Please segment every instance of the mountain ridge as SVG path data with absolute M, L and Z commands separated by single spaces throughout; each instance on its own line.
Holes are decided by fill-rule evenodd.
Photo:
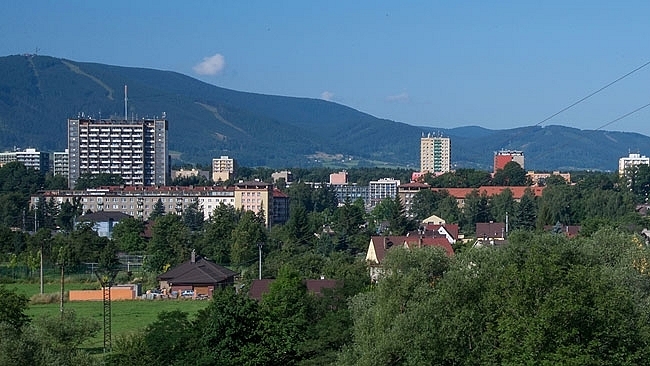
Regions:
M 0 57 L 0 73 L 5 76 L 0 80 L 0 148 L 8 149 L 14 146 L 35 147 L 44 151 L 62 151 L 67 145 L 66 120 L 83 113 L 94 118 L 123 118 L 123 86 L 128 85 L 129 96 L 128 117 L 136 119 L 166 114 L 169 121 L 169 145 L 176 163 L 209 163 L 214 156 L 229 155 L 245 166 L 292 167 L 329 166 L 343 168 L 353 166 L 396 166 L 419 169 L 419 136 L 429 133 L 439 133 L 452 138 L 452 162 L 455 166 L 491 170 L 494 152 L 503 149 L 524 150 L 526 170 L 615 170 L 620 156 L 626 156 L 631 149 L 650 150 L 650 137 L 626 132 L 583 130 L 558 125 L 522 127 L 495 131 L 475 125 L 451 128 L 417 126 L 375 117 L 347 106 L 320 99 L 269 95 L 232 90 L 209 84 L 177 72 L 89 63 L 38 55 L 13 55 Z M 312 157 L 319 153 L 346 158 L 324 162 Z

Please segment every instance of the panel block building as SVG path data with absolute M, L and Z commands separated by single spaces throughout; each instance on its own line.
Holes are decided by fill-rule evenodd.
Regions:
M 82 174 L 87 173 L 95 174 L 106 173 L 120 175 L 126 185 L 163 186 L 167 184 L 170 176 L 170 159 L 168 153 L 168 121 L 164 119 L 120 120 L 99 120 L 83 118 L 68 119 L 68 153 L 69 167 L 68 184 L 72 189 Z
M 421 151 L 420 155 L 421 159 L 421 164 L 420 171 L 423 173 L 440 173 L 449 172 L 451 168 L 450 158 L 451 152 L 451 143 L 450 138 L 437 136 L 433 136 L 429 135 L 421 137 Z

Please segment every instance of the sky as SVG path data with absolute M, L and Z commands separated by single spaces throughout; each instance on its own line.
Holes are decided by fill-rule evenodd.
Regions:
M 650 103 L 650 21 L 650 1 L 435 1 L 219 1 L 205 0 L 189 1 L 22 1 L 6 1 L 0 13 L 0 56 L 33 53 L 84 62 L 175 71 L 221 87 L 254 93 L 323 99 L 339 103 L 372 115 L 412 125 L 445 128 L 468 126 L 502 129 L 530 126 L 562 125 L 581 129 L 635 132 L 650 136 L 650 106 L 634 112 Z M 632 73 L 563 112 L 555 114 L 622 77 Z

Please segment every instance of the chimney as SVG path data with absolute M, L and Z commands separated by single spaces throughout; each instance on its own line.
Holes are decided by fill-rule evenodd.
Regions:
M 196 253 L 194 248 L 191 253 L 191 263 L 195 263 L 196 261 Z
M 422 242 L 423 240 L 421 235 L 418 240 L 418 248 L 421 248 L 422 246 Z
M 387 249 L 387 238 L 385 235 L 383 238 L 383 245 L 384 249 Z

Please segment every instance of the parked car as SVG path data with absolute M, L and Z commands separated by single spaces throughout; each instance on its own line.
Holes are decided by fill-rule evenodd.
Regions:
M 194 295 L 194 291 L 192 290 L 184 290 L 181 292 L 181 296 L 184 297 L 193 297 Z

